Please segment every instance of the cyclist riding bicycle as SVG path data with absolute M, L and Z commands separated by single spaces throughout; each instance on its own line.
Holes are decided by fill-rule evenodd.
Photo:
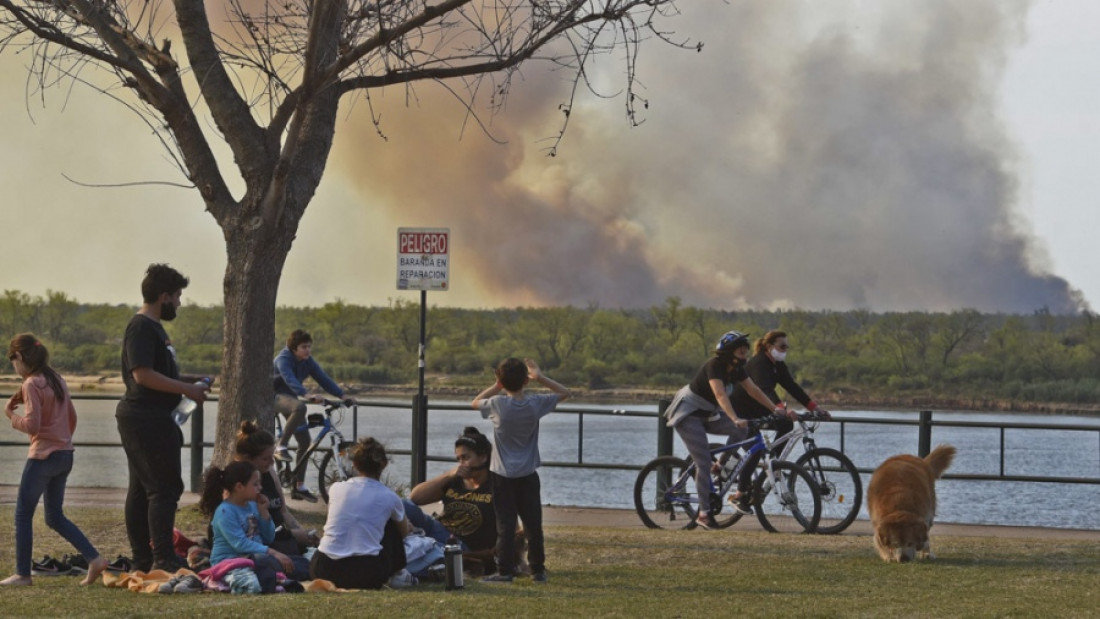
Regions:
M 678 391 L 665 414 L 668 419 L 667 425 L 676 430 L 697 467 L 696 485 L 699 498 L 699 514 L 696 521 L 699 526 L 709 530 L 717 527 L 710 509 L 719 509 L 720 505 L 712 506 L 709 488 L 713 488 L 711 477 L 711 460 L 707 433 L 727 436 L 726 445 L 745 438 L 748 421 L 738 415 L 729 397 L 735 385 L 739 385 L 762 406 L 771 407 L 772 402 L 747 374 L 745 366 L 750 346 L 749 335 L 736 331 L 729 331 L 722 336 L 715 348 L 714 357 L 704 363 L 690 383 Z M 786 414 L 785 408 L 776 407 L 776 413 Z
M 343 390 L 322 370 L 320 365 L 311 356 L 312 336 L 303 330 L 294 330 L 288 338 L 286 346 L 273 361 L 273 375 L 276 413 L 286 416 L 285 431 L 279 440 L 275 454 L 275 458 L 286 462 L 290 459 L 287 444 L 292 433 L 298 445 L 297 458 L 299 462 L 304 458 L 311 439 L 308 428 L 304 427 L 306 419 L 306 403 L 298 398 L 309 394 L 302 382 L 311 376 L 323 390 L 343 400 L 349 406 L 355 402 L 350 398 L 346 398 Z M 305 485 L 305 467 L 299 467 L 295 487 L 290 494 L 292 499 L 316 502 L 316 498 Z M 310 401 L 318 403 L 324 401 L 319 395 L 307 396 Z
M 777 385 L 783 387 L 786 392 L 809 411 L 830 420 L 830 415 L 816 403 L 794 379 L 785 361 L 789 346 L 786 332 L 773 329 L 756 341 L 752 358 L 748 360 L 745 369 L 752 381 L 769 399 L 769 405 L 762 405 L 747 389 L 735 384 L 731 398 L 733 406 L 744 418 L 753 419 L 771 416 L 776 408 L 785 405 L 775 390 Z M 752 471 L 762 454 L 752 455 L 753 460 L 747 461 L 738 484 L 738 492 L 733 496 L 738 501 L 736 508 L 744 514 L 748 508 L 748 490 L 751 485 Z M 772 425 L 776 440 L 792 430 L 794 417 L 776 420 Z

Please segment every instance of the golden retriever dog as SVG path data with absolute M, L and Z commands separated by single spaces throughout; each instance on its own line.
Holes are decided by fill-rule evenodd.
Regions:
M 951 464 L 956 453 L 956 447 L 941 444 L 923 459 L 910 455 L 898 455 L 887 459 L 873 473 L 867 492 L 867 505 L 874 532 L 874 545 L 882 559 L 888 562 L 908 562 L 916 557 L 934 559 L 930 547 L 929 532 L 934 520 L 936 509 L 935 482 Z

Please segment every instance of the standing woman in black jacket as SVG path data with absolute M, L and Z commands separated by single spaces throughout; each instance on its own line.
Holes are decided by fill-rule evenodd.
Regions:
M 777 407 L 785 406 L 775 390 L 779 385 L 793 398 L 808 410 L 829 417 L 828 412 L 820 408 L 817 404 L 794 379 L 785 361 L 789 346 L 786 333 L 779 330 L 771 330 L 755 342 L 753 355 L 746 364 L 746 372 L 752 380 Z M 734 408 L 742 418 L 753 419 L 774 415 L 774 409 L 763 406 L 739 384 L 735 384 L 731 399 Z M 747 463 L 743 470 L 746 474 L 740 479 L 738 497 L 742 499 L 737 508 L 743 513 L 751 513 L 747 508 L 747 493 L 751 480 L 751 473 L 756 463 Z M 793 430 L 793 419 L 778 419 L 773 425 L 777 439 Z

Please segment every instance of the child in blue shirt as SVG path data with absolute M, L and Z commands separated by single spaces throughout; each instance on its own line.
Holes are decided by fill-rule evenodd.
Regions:
M 260 471 L 251 463 L 243 461 L 229 463 L 223 470 L 212 466 L 206 473 L 199 506 L 202 513 L 211 517 L 212 541 L 211 566 L 228 559 L 243 558 L 251 559 L 263 593 L 275 593 L 278 572 L 283 572 L 288 578 L 296 580 L 309 580 L 309 564 L 303 557 L 285 554 L 268 546 L 275 539 L 275 528 L 268 508 L 269 500 L 261 491 Z

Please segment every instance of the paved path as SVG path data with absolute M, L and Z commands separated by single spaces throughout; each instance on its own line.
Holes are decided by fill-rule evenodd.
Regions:
M 935 535 L 950 536 L 1055 539 L 1100 541 L 1100 530 L 1061 529 L 1033 527 L 956 524 L 937 522 L 933 530 Z M 633 510 L 576 507 L 544 506 L 544 524 L 552 526 L 584 526 L 614 528 L 639 528 L 643 527 Z M 117 507 L 121 509 L 125 500 L 125 489 L 67 487 L 65 502 L 67 506 Z M 324 513 L 327 508 L 324 502 L 310 503 L 303 501 L 291 501 L 291 508 L 295 510 Z M 15 504 L 18 486 L 0 484 L 0 505 Z M 871 535 L 870 522 L 858 519 L 844 534 L 849 535 Z M 759 523 L 752 517 L 743 519 L 729 530 L 760 530 Z M 186 492 L 180 502 L 184 504 L 197 503 L 198 495 Z M 430 506 L 426 511 L 433 511 Z

